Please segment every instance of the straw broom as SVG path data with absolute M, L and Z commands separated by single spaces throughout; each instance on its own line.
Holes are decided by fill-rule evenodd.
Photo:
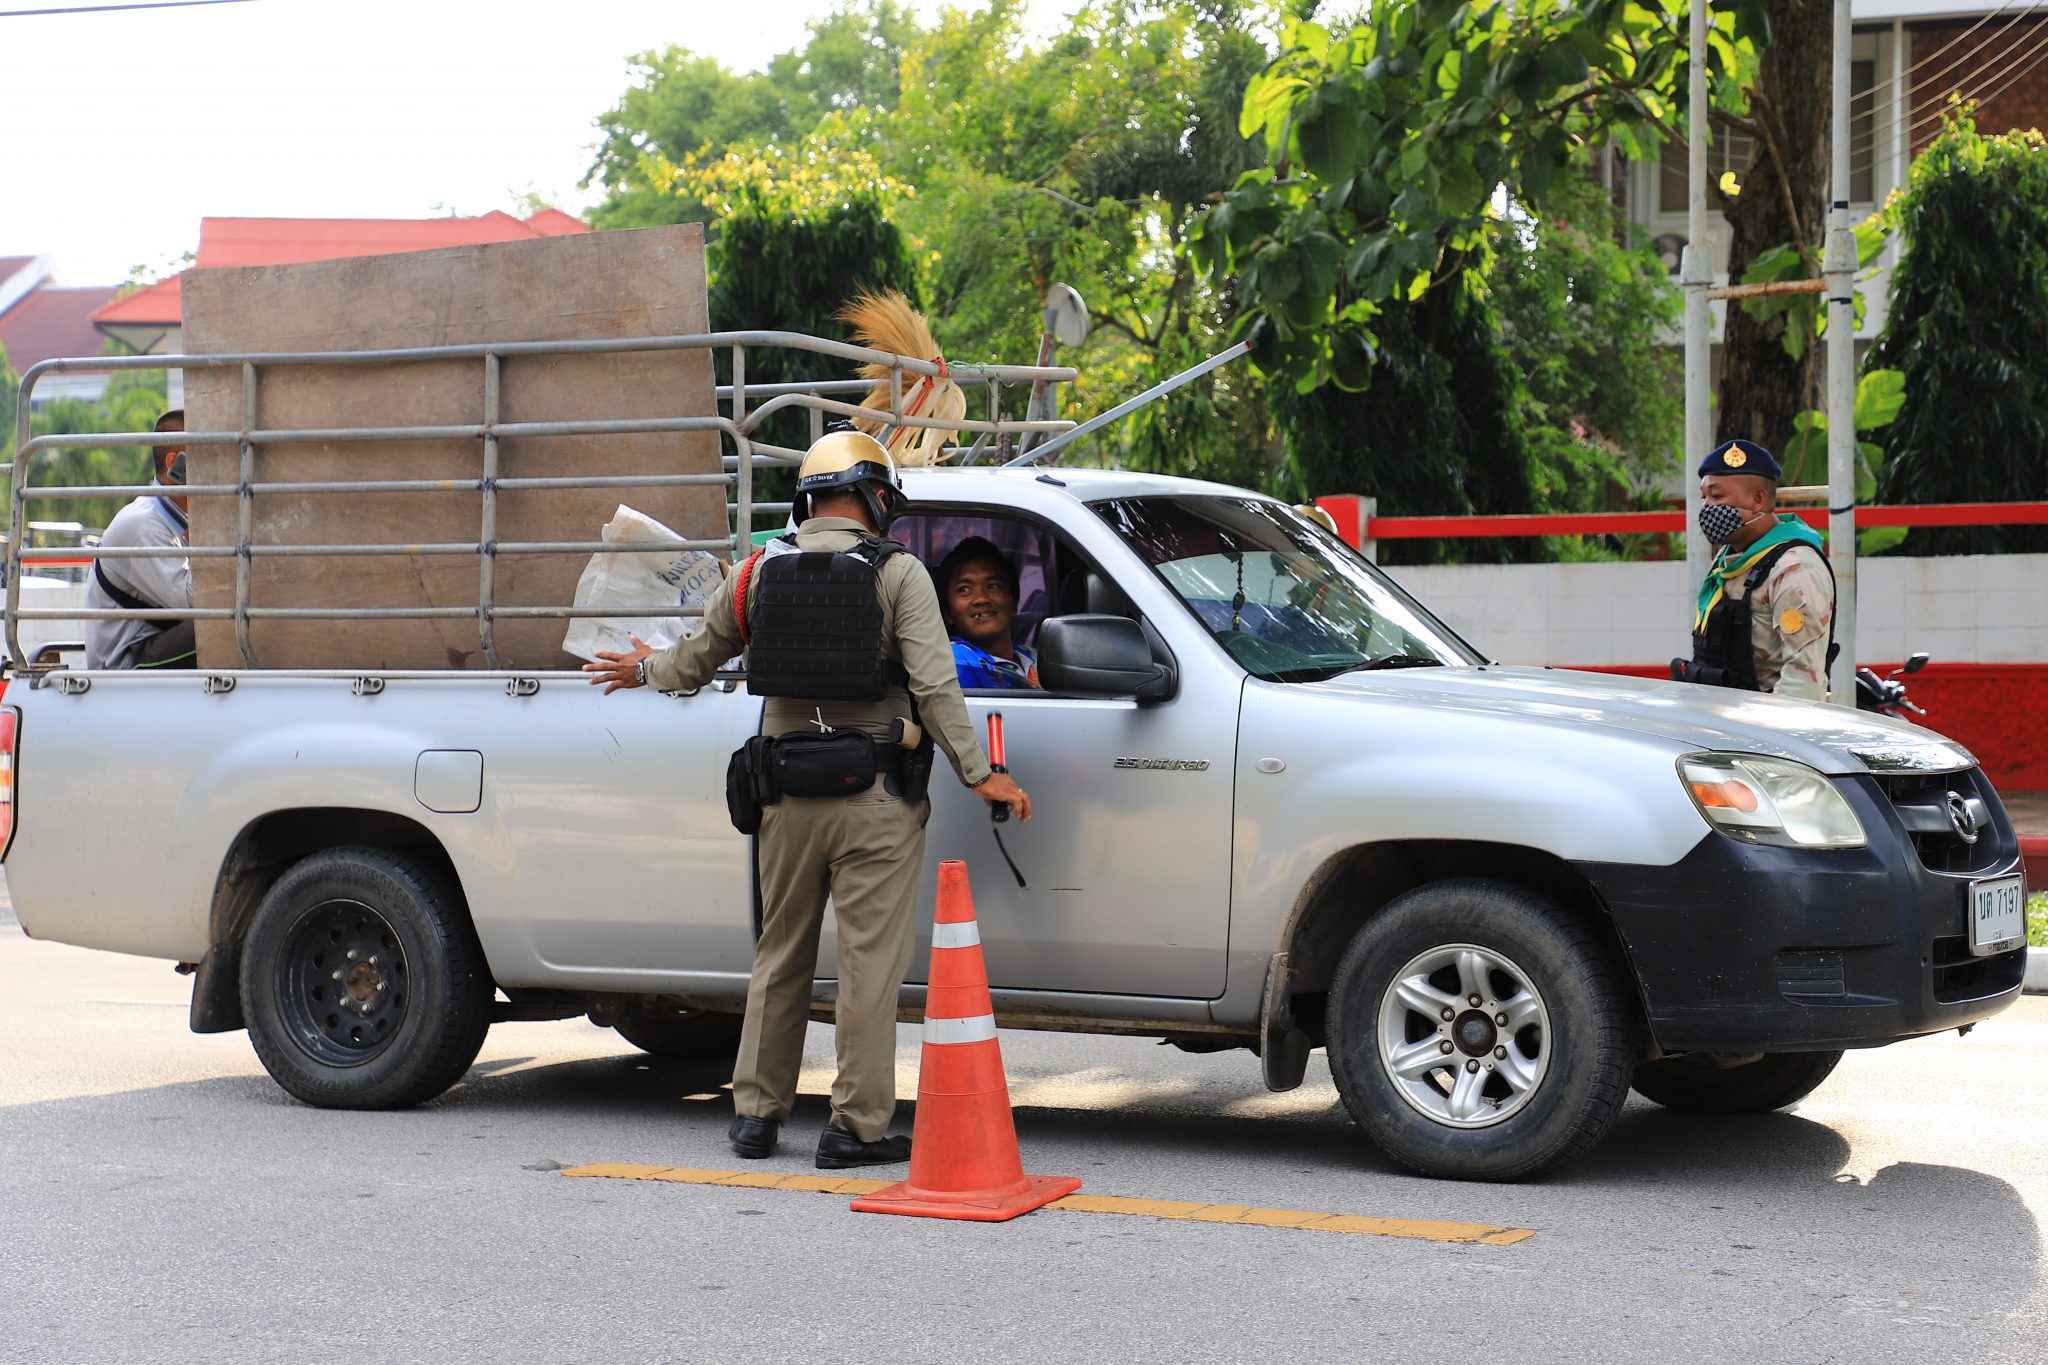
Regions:
M 856 341 L 862 346 L 946 365 L 927 324 L 898 290 L 865 290 L 835 316 L 849 325 Z M 957 431 L 907 426 L 893 427 L 886 415 L 890 405 L 889 366 L 868 363 L 859 369 L 863 377 L 885 381 L 870 392 L 861 406 L 883 410 L 885 417 L 878 421 L 856 420 L 856 426 L 882 439 L 897 463 L 905 465 L 929 465 L 946 459 L 944 446 L 957 435 Z M 964 416 L 967 408 L 966 394 L 944 373 L 939 378 L 905 376 L 902 390 L 904 415 L 955 420 Z

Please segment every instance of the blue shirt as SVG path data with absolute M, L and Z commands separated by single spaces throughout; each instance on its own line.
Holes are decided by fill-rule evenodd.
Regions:
M 1017 646 L 1018 662 L 1012 662 L 994 655 L 965 640 L 953 638 L 951 642 L 959 683 L 963 689 L 984 688 L 1028 689 L 1033 686 L 1028 675 L 1035 666 L 1035 658 L 1028 650 Z

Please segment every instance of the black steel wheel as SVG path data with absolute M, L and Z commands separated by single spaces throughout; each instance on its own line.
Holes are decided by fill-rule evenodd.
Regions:
M 1638 1094 L 1663 1106 L 1686 1112 L 1726 1114 L 1759 1114 L 1783 1108 L 1809 1095 L 1832 1073 L 1844 1055 L 1840 1050 L 1746 1055 L 1687 1054 L 1650 1061 L 1636 1068 L 1631 1086 Z
M 363 846 L 326 850 L 296 863 L 273 885 L 256 912 L 243 946 L 240 981 L 244 1014 L 253 1045 L 264 1066 L 283 1088 L 306 1103 L 335 1108 L 399 1108 L 431 1098 L 455 1083 L 473 1062 L 488 1029 L 492 982 L 461 900 L 429 869 L 403 854 Z

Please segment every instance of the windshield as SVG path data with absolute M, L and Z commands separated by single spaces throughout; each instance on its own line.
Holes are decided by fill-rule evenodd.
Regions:
M 1241 665 L 1259 678 L 1287 682 L 1312 681 L 1359 669 L 1475 664 L 1484 660 L 1352 549 L 1279 504 L 1249 497 L 1194 496 L 1123 499 L 1097 504 L 1095 510 L 1159 576 Z

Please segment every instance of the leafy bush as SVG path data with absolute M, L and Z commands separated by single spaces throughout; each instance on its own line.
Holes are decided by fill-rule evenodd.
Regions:
M 1954 117 L 1915 163 L 1896 212 L 1905 251 L 1892 276 L 1890 315 L 1868 363 L 1904 372 L 1904 403 L 1885 431 L 1878 492 L 1881 502 L 1914 504 L 2048 499 L 2048 271 L 2048 142 L 2036 131 L 1980 137 L 1965 111 Z M 1983 527 L 1916 532 L 1913 547 L 1928 554 L 2048 551 L 2048 529 Z

